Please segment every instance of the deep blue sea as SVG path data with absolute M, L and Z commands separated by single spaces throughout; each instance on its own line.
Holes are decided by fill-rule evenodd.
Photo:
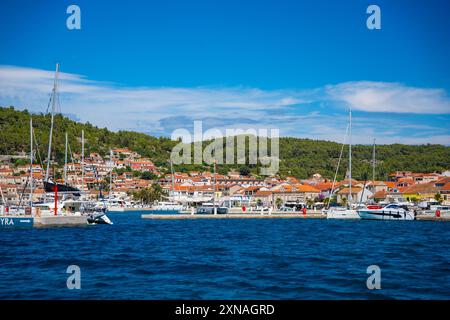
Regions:
M 0 299 L 450 299 L 450 223 L 413 221 L 338 221 L 309 219 L 201 220 L 141 220 L 139 212 L 108 214 L 115 224 L 69 228 L 0 230 Z M 81 270 L 81 290 L 69 290 L 66 286 L 67 275 L 66 270 L 69 265 L 78 265 Z M 368 265 L 378 265 L 381 270 L 381 290 L 368 290 L 366 285 Z

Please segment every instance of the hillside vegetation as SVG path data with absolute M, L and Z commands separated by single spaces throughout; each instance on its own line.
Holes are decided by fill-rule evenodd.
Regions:
M 128 148 L 150 158 L 158 166 L 167 167 L 172 148 L 179 142 L 173 141 L 166 137 L 154 137 L 146 134 L 128 131 L 113 132 L 105 128 L 100 128 L 88 123 L 79 123 L 58 114 L 55 118 L 54 151 L 54 157 L 57 161 L 62 162 L 64 155 L 65 132 L 68 132 L 69 140 L 72 152 L 81 152 L 81 131 L 85 130 L 85 142 L 86 154 L 97 152 L 103 156 L 109 154 L 110 148 Z M 315 173 L 319 173 L 328 178 L 332 178 L 338 161 L 341 145 L 334 142 L 286 137 L 280 139 L 280 175 L 285 176 L 289 175 L 301 178 L 306 178 Z M 418 172 L 430 172 L 446 170 L 450 168 L 450 147 L 439 145 L 410 145 L 395 144 L 391 145 L 377 145 L 377 179 L 386 179 L 389 172 L 397 170 L 406 170 Z M 30 113 L 26 111 L 19 111 L 11 107 L 5 108 L 0 106 L 0 154 L 15 154 L 19 152 L 29 152 L 29 127 Z M 362 179 L 367 175 L 371 177 L 371 170 L 372 146 L 364 145 L 355 145 L 353 149 L 353 176 L 358 179 Z M 38 114 L 33 114 L 33 125 L 38 143 L 41 157 L 45 157 L 47 148 L 50 124 L 50 115 Z M 258 165 L 218 165 L 218 172 L 224 173 L 231 169 L 258 173 Z M 210 166 L 204 165 L 179 165 L 174 168 L 179 171 L 200 170 L 211 170 Z M 348 165 L 347 160 L 348 152 L 346 147 L 339 174 L 339 178 L 343 178 Z

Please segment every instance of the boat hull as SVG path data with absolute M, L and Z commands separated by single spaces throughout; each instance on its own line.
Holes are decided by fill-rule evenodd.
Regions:
M 333 210 L 331 209 L 327 211 L 327 219 L 360 219 L 360 217 L 357 212 L 356 210 L 348 210 L 350 209 L 344 210 Z
M 107 208 L 107 212 L 125 212 L 126 210 L 126 208 L 124 207 L 114 206 L 110 206 L 112 207 Z
M 358 210 L 358 213 L 361 219 L 368 220 L 415 220 L 414 213 L 406 211 L 380 210 L 372 210 L 368 209 L 370 210 Z
M 113 224 L 111 220 L 105 215 L 107 214 L 100 214 L 98 215 L 92 215 L 87 218 L 88 225 L 89 224 L 107 224 L 111 225 Z
M 57 188 L 58 192 L 63 193 L 61 192 L 68 193 L 72 193 L 76 196 L 80 196 L 80 190 L 74 187 L 64 184 L 60 184 L 54 183 L 50 181 L 44 181 L 44 187 L 45 191 L 49 193 L 54 192 L 55 185 Z

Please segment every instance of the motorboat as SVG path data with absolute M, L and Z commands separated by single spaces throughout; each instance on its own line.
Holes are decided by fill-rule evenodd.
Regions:
M 186 208 L 185 207 L 184 205 L 177 202 L 165 201 L 161 202 L 158 202 L 154 205 L 151 208 L 152 211 L 158 211 L 171 212 L 178 213 Z
M 196 214 L 227 214 L 228 212 L 228 208 L 226 207 L 214 205 L 213 203 L 203 203 L 202 205 L 196 208 Z
M 404 206 L 396 204 L 389 204 L 381 208 L 372 208 L 358 209 L 357 212 L 361 219 L 368 220 L 415 220 L 415 213 L 409 210 L 407 206 Z

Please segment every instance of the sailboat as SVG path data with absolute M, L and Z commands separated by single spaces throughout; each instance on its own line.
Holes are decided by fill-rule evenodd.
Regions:
M 63 215 L 67 214 L 76 215 L 86 215 L 88 224 L 113 224 L 107 216 L 106 216 L 104 208 L 96 206 L 93 202 L 82 199 L 78 200 L 58 200 L 58 193 L 71 194 L 77 197 L 81 197 L 81 190 L 67 184 L 67 154 L 68 138 L 66 132 L 66 138 L 64 176 L 64 183 L 57 183 L 50 179 L 50 171 L 52 144 L 54 121 L 56 111 L 57 103 L 59 104 L 58 82 L 59 76 L 59 63 L 57 63 L 56 68 L 53 88 L 50 100 L 52 105 L 51 114 L 51 121 L 47 159 L 46 173 L 43 181 L 45 192 L 55 192 L 55 199 L 54 203 L 44 203 L 40 205 L 40 210 L 42 214 L 49 213 L 55 215 Z M 85 171 L 84 154 L 84 130 L 82 130 L 82 135 L 81 139 L 82 143 L 82 157 L 81 161 L 82 175 L 82 189 L 84 192 L 84 175 Z
M 348 207 L 333 207 L 327 210 L 327 219 L 360 219 L 360 217 L 355 209 L 352 209 L 352 142 L 351 138 L 352 134 L 352 113 L 350 108 L 349 113 L 349 128 L 348 126 L 349 132 L 349 173 L 348 177 L 349 183 L 348 203 Z
M 0 205 L 0 228 L 13 228 L 17 227 L 21 228 L 26 227 L 33 227 L 34 222 L 33 205 L 33 139 L 33 129 L 32 118 L 30 118 L 30 182 L 29 207 L 24 206 L 11 210 L 7 205 L 6 201 L 4 197 L 2 189 L 0 185 L 0 194 L 2 202 L 2 205 Z
M 411 220 L 415 220 L 415 213 L 410 210 L 406 204 L 396 203 L 392 203 L 384 206 L 376 205 L 371 205 L 366 208 L 358 208 L 357 212 L 361 219 L 368 220 L 404 220 L 402 221 Z M 373 169 L 372 178 L 373 184 L 375 181 L 375 167 L 376 163 L 375 150 L 375 140 L 374 138 L 373 149 Z
M 57 192 L 63 193 L 74 193 L 75 196 L 80 196 L 80 191 L 79 189 L 69 185 L 68 185 L 65 180 L 63 184 L 52 181 L 49 176 L 50 172 L 51 155 L 52 145 L 52 141 L 54 125 L 54 119 L 56 111 L 57 101 L 59 98 L 58 87 L 59 67 L 59 63 L 56 63 L 56 69 L 54 83 L 50 100 L 52 105 L 51 114 L 51 123 L 48 148 L 46 172 L 44 182 L 44 188 L 46 192 L 54 192 L 56 187 Z M 66 144 L 67 146 L 67 139 Z M 67 147 L 66 150 L 67 153 Z

